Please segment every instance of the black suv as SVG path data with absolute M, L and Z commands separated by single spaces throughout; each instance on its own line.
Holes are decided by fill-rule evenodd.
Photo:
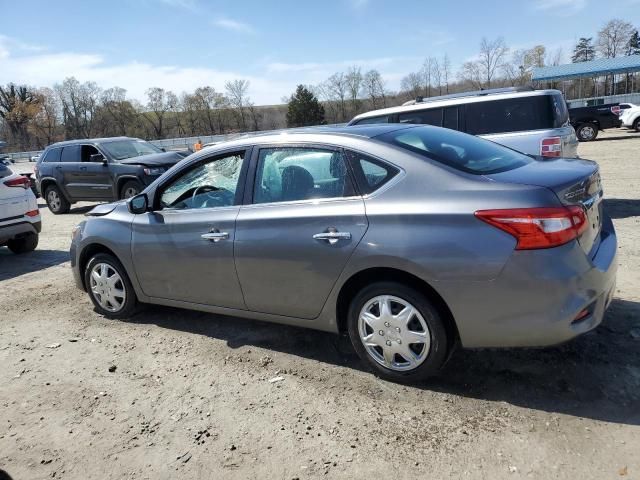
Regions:
M 165 152 L 157 147 L 141 139 L 123 137 L 66 141 L 50 145 L 39 158 L 35 168 L 37 188 L 54 214 L 66 213 L 72 203 L 79 201 L 112 201 L 135 196 L 168 169 L 186 156 L 190 152 Z

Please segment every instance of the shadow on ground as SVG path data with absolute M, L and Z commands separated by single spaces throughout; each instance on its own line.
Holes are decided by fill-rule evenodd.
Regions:
M 613 422 L 640 425 L 640 339 L 635 339 L 631 332 L 640 317 L 640 303 L 614 300 L 602 325 L 594 331 L 562 346 L 543 349 L 526 349 L 457 351 L 438 377 L 414 387 L 483 400 L 502 401 L 522 407 Z M 245 346 L 259 347 L 321 362 L 366 371 L 366 366 L 357 357 L 347 338 L 312 330 L 269 324 L 255 321 L 159 307 L 150 307 L 134 318 L 131 322 L 155 324 L 161 327 L 222 339 L 233 349 Z
M 637 216 L 640 216 L 640 199 L 615 199 L 617 198 L 609 199 L 608 198 L 604 200 L 605 209 L 609 216 L 614 219 L 619 219 Z
M 21 275 L 45 269 L 69 261 L 69 252 L 57 250 L 44 250 L 36 249 L 35 251 L 19 255 L 13 254 L 7 247 L 0 247 L 0 281 L 17 277 Z
M 616 136 L 599 137 L 592 141 L 596 142 L 601 142 L 621 140 L 640 139 L 640 134 L 634 130 L 620 130 L 622 131 L 616 132 Z
M 95 207 L 98 204 L 93 204 L 91 205 L 85 205 L 77 207 L 72 206 L 69 211 L 68 213 L 73 214 L 82 214 L 86 213 Z M 42 202 L 43 201 L 39 201 L 38 204 L 38 208 L 41 209 L 46 209 L 48 208 L 47 204 Z

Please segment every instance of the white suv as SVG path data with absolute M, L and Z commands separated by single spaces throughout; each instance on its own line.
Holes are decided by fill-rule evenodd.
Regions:
M 26 177 L 16 174 L 8 167 L 0 162 L 0 246 L 6 245 L 13 252 L 18 254 L 32 251 L 38 246 L 38 237 L 41 230 L 41 219 L 36 198 L 30 187 L 30 180 Z
M 635 129 L 636 131 L 640 132 L 640 106 L 635 106 L 631 108 L 624 109 L 622 114 L 620 115 L 620 119 L 622 122 L 622 126 Z

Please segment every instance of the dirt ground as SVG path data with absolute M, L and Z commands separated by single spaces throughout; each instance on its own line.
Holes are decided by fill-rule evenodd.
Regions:
M 151 307 L 128 322 L 109 321 L 94 313 L 88 297 L 73 286 L 68 259 L 69 233 L 89 207 L 74 208 L 69 215 L 53 217 L 40 201 L 44 227 L 37 252 L 19 257 L 0 247 L 0 465 L 14 480 L 54 478 L 75 479 L 264 478 L 275 479 L 338 478 L 447 478 L 640 479 L 640 134 L 619 130 L 604 133 L 596 142 L 580 145 L 579 155 L 600 162 L 608 212 L 613 216 L 619 237 L 619 271 L 616 297 L 600 328 L 562 347 L 540 350 L 458 351 L 438 378 L 417 387 L 402 386 L 376 379 L 356 357 L 348 341 L 329 334 L 169 308 Z M 284 380 L 270 383 L 278 375 Z

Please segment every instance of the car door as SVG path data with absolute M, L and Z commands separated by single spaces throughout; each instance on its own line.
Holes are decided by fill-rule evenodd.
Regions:
M 81 150 L 80 155 L 81 159 L 81 163 L 77 177 L 79 182 L 83 185 L 83 194 L 85 198 L 111 200 L 114 196 L 114 192 L 113 183 L 108 162 L 105 156 L 93 145 L 81 145 Z
M 235 269 L 233 254 L 236 218 L 238 214 L 246 168 L 245 151 L 240 150 L 205 158 L 197 163 L 179 171 L 156 189 L 153 200 L 153 211 L 136 215 L 132 223 L 132 256 L 136 274 L 143 292 L 150 297 L 238 309 L 246 309 Z
M 81 149 L 80 145 L 74 144 L 64 146 L 62 150 L 60 161 L 55 166 L 55 175 L 57 179 L 72 200 L 86 197 L 86 188 L 82 180 L 82 175 L 80 169 L 82 165 L 80 154 L 81 154 Z
M 252 163 L 252 190 L 240 210 L 236 223 L 235 252 L 236 267 L 248 309 L 252 311 L 309 319 L 318 317 L 332 288 L 367 228 L 364 203 L 361 197 L 356 195 L 352 179 L 341 150 L 322 146 L 297 146 L 275 147 L 254 148 Z

